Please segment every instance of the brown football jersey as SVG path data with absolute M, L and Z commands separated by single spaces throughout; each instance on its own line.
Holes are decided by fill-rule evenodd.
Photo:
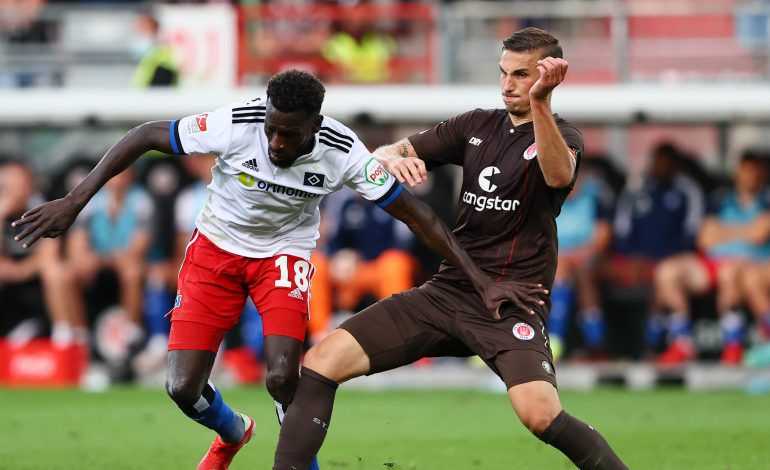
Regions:
M 514 127 L 506 111 L 502 109 L 490 110 L 477 109 L 454 117 L 409 138 L 419 157 L 426 162 L 429 169 L 444 164 L 455 164 L 463 167 L 463 179 L 454 234 L 480 268 L 497 280 L 514 280 L 524 282 L 541 283 L 548 289 L 552 288 L 557 260 L 557 236 L 555 220 L 565 199 L 572 188 L 554 189 L 547 185 L 537 160 L 533 122 Z M 554 115 L 558 127 L 573 156 L 565 153 L 564 159 L 575 157 L 578 166 L 583 147 L 582 134 L 566 121 Z M 471 286 L 460 271 L 449 261 L 445 260 L 434 279 L 447 281 L 470 290 Z

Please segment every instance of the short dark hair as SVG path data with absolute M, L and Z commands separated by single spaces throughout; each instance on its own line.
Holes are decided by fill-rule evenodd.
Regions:
M 543 58 L 548 57 L 563 58 L 563 51 L 557 38 L 548 32 L 538 28 L 528 27 L 514 33 L 509 37 L 503 40 L 503 49 L 513 52 L 526 52 L 540 50 Z
M 741 154 L 740 161 L 754 162 L 763 163 L 770 161 L 770 151 L 765 150 L 757 148 L 750 148 L 745 150 Z
M 310 73 L 294 69 L 291 69 L 272 76 L 268 82 L 266 94 L 273 107 L 282 112 L 293 112 L 301 110 L 312 116 L 320 113 L 325 93 L 325 88 L 319 79 Z
M 656 146 L 652 152 L 653 156 L 662 156 L 671 159 L 676 160 L 683 157 L 682 153 L 678 147 L 670 141 L 665 141 L 660 143 Z

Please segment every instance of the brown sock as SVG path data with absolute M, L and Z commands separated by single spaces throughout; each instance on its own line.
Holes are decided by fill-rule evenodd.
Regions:
M 538 437 L 544 442 L 558 449 L 564 454 L 581 470 L 628 470 L 628 468 L 613 451 L 605 439 L 592 427 L 568 414 L 562 410 L 543 433 Z
M 293 400 L 284 417 L 276 450 L 273 470 L 307 470 L 318 452 L 325 438 L 332 413 L 333 404 L 338 384 L 331 380 L 303 366 L 296 393 Z

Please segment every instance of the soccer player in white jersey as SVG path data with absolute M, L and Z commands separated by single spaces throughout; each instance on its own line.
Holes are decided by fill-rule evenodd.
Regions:
M 502 302 L 510 301 L 519 306 L 534 302 L 543 289 L 531 284 L 497 283 L 477 268 L 449 230 L 427 205 L 417 200 L 380 166 L 351 130 L 320 112 L 325 90 L 321 82 L 311 74 L 291 69 L 270 78 L 265 97 L 174 121 L 152 121 L 132 129 L 111 148 L 83 182 L 64 197 L 28 211 L 13 226 L 26 225 L 16 238 L 27 247 L 42 237 L 56 237 L 65 232 L 98 189 L 150 149 L 173 154 L 213 153 L 218 157 L 208 189 L 208 199 L 199 216 L 179 275 L 178 294 L 172 311 L 166 388 L 169 395 L 186 415 L 219 434 L 197 468 L 206 470 L 227 468 L 236 453 L 252 436 L 255 424 L 248 416 L 233 412 L 209 379 L 217 350 L 225 334 L 237 321 L 247 295 L 252 298 L 263 318 L 268 391 L 279 405 L 279 416 L 292 401 L 298 379 L 300 355 L 308 319 L 308 301 L 313 268 L 308 261 L 318 235 L 320 200 L 324 195 L 348 186 L 405 223 L 429 246 L 455 263 L 472 283 L 494 316 Z

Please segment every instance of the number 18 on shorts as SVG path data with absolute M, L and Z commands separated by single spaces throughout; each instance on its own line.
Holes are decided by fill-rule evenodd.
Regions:
M 313 266 L 306 260 L 293 255 L 281 254 L 268 258 L 250 258 L 230 253 L 219 248 L 197 231 L 188 247 L 179 276 L 177 298 L 172 314 L 172 332 L 169 346 L 172 350 L 174 330 L 193 326 L 180 324 L 190 322 L 227 331 L 237 323 L 247 297 L 251 297 L 262 317 L 264 334 L 289 336 L 304 342 L 308 316 L 311 280 L 314 272 Z M 211 349 L 213 345 L 201 346 L 186 349 Z M 177 344 L 173 344 L 174 349 L 185 349 Z

